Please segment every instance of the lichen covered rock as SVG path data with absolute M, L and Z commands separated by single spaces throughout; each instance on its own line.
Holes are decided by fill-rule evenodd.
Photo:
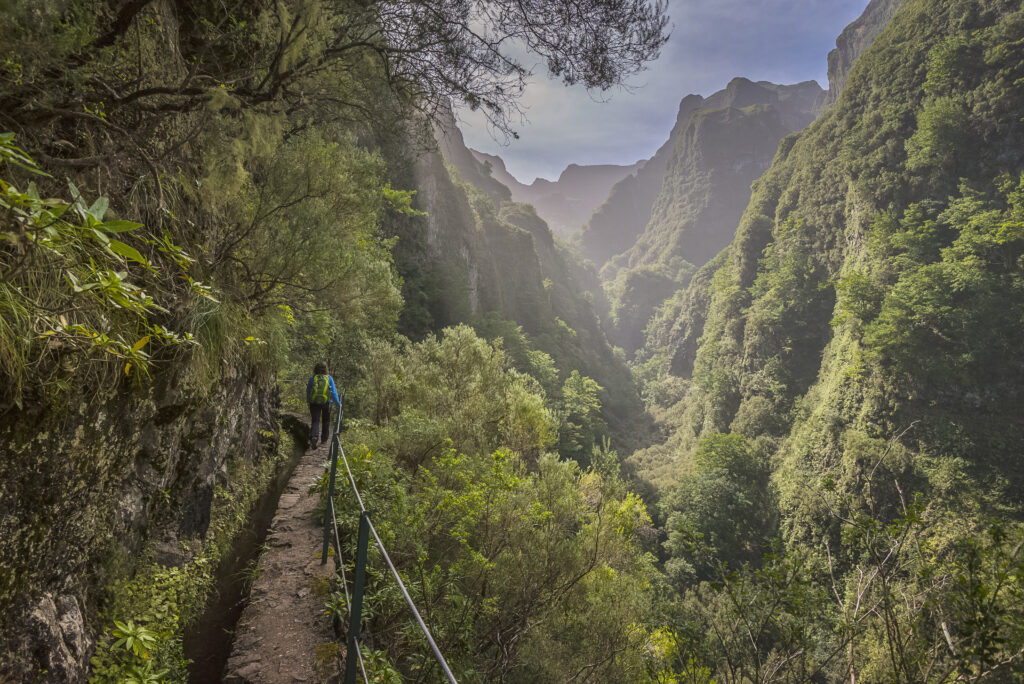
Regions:
M 253 382 L 244 369 L 226 369 L 213 389 L 171 380 L 94 401 L 85 387 L 62 405 L 11 410 L 0 417 L 0 442 L 5 448 L 0 467 L 0 681 L 21 681 L 42 676 L 44 681 L 74 682 L 84 678 L 95 635 L 98 590 L 109 580 L 115 565 L 136 554 L 147 539 L 167 535 L 181 539 L 202 539 L 206 534 L 215 485 L 224 483 L 228 457 L 260 458 L 259 430 L 273 427 L 277 398 L 269 384 Z

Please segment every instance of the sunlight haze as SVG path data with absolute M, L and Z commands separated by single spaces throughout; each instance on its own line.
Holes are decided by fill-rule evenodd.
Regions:
M 528 120 L 515 125 L 520 138 L 506 146 L 500 136 L 492 137 L 482 116 L 466 109 L 459 112 L 460 124 L 469 147 L 500 156 L 513 176 L 527 184 L 537 176 L 554 180 L 568 164 L 629 164 L 648 157 L 665 141 L 674 122 L 678 101 L 688 94 L 711 95 L 737 76 L 783 84 L 814 80 L 827 90 L 826 56 L 835 46 L 835 36 L 864 10 L 867 0 L 670 0 L 671 37 L 657 62 L 631 79 L 632 89 L 590 94 L 582 86 L 569 89 L 545 76 L 543 63 L 534 67 L 535 76 L 521 103 Z

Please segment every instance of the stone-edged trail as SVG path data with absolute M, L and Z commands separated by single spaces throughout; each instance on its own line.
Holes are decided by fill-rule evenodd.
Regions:
M 307 451 L 295 469 L 280 499 L 267 541 L 267 549 L 259 559 L 257 576 L 252 585 L 250 599 L 235 630 L 235 638 L 223 681 L 232 684 L 287 684 L 295 682 L 328 682 L 337 680 L 335 637 L 323 610 L 335 570 L 333 558 L 321 566 L 322 528 L 316 524 L 314 513 L 319 497 L 309 489 L 323 472 L 329 453 L 326 443 L 313 451 Z

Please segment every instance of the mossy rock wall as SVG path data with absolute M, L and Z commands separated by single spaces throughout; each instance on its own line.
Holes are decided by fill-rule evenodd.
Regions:
M 550 228 L 530 205 L 502 201 L 495 203 L 487 188 L 461 183 L 457 170 L 449 169 L 440 150 L 420 155 L 413 168 L 413 185 L 417 189 L 416 208 L 427 213 L 400 229 L 397 250 L 418 249 L 418 273 L 403 273 L 407 312 L 420 295 L 417 283 L 432 282 L 430 305 L 431 329 L 491 316 L 517 323 L 540 350 L 549 353 L 564 376 L 575 367 L 601 384 L 602 417 L 612 429 L 616 444 L 628 449 L 645 440 L 648 426 L 637 391 L 624 360 L 615 354 L 604 333 L 592 300 L 575 276 L 583 268 L 568 248 L 556 240 Z M 405 330 L 414 338 L 417 330 Z
M 234 455 L 258 460 L 276 438 L 277 393 L 271 384 L 255 381 L 245 369 L 223 368 L 221 381 L 211 392 L 183 381 L 158 382 L 109 397 L 97 397 L 83 386 L 57 406 L 9 411 L 0 418 L 0 442 L 5 448 L 0 467 L 0 681 L 79 681 L 84 677 L 95 636 L 98 595 L 125 551 L 136 554 L 145 541 L 202 539 L 206 533 L 215 486 L 228 483 L 227 460 Z

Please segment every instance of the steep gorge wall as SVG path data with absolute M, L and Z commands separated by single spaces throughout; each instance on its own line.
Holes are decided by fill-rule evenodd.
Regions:
M 1020 275 L 1019 240 L 1007 242 L 1008 260 L 993 259 L 974 237 L 990 217 L 1016 211 L 1017 199 L 1002 196 L 1024 170 L 1024 128 L 1017 113 L 1024 104 L 1019 87 L 1003 87 L 1022 76 L 1024 19 L 1018 4 L 993 0 L 949 0 L 938 4 L 915 0 L 906 3 L 855 66 L 836 105 L 808 130 L 785 140 L 771 169 L 759 181 L 731 246 L 677 303 L 667 345 L 674 350 L 672 368 L 690 382 L 684 399 L 673 409 L 677 423 L 668 444 L 635 455 L 641 470 L 665 484 L 687 469 L 697 439 L 727 431 L 758 439 L 771 455 L 787 533 L 792 538 L 815 537 L 826 514 L 808 493 L 822 477 L 831 477 L 843 492 L 860 493 L 879 464 L 886 477 L 928 492 L 932 500 L 970 517 L 982 509 L 1020 511 L 1014 495 L 1024 478 L 1014 453 L 1022 437 L 1019 416 L 1024 369 L 1006 345 L 1021 332 L 1014 311 Z M 882 463 L 890 441 L 907 428 L 902 456 Z M 900 498 L 892 486 L 874 494 L 895 510 Z M 911 234 L 929 248 L 905 251 Z
M 657 308 L 730 241 L 750 195 L 750 186 L 769 166 L 782 137 L 811 123 L 825 94 L 814 81 L 785 86 L 736 78 L 724 89 L 699 102 L 677 126 L 658 189 L 646 223 L 630 246 L 607 262 L 600 270 L 612 301 L 611 317 L 604 322 L 609 338 L 631 354 L 644 345 L 644 329 Z M 620 225 L 623 235 L 633 230 Z
M 907 0 L 871 0 L 860 17 L 845 28 L 836 41 L 836 48 L 828 54 L 828 71 L 829 89 L 826 101 L 826 107 L 835 103 L 845 86 L 848 76 L 856 61 L 888 24 L 898 9 Z
M 569 250 L 559 243 L 545 222 L 531 206 L 507 201 L 484 165 L 470 157 L 457 130 L 438 134 L 440 149 L 423 153 L 405 167 L 394 161 L 393 169 L 407 169 L 400 182 L 417 189 L 415 206 L 427 215 L 392 224 L 389 229 L 397 237 L 396 260 L 406 282 L 407 311 L 418 308 L 407 303 L 419 301 L 427 316 L 414 321 L 410 315 L 406 332 L 414 337 L 451 325 L 486 317 L 496 317 L 519 325 L 537 348 L 552 355 L 562 372 L 574 368 L 596 380 L 604 389 L 601 395 L 604 417 L 624 448 L 644 442 L 648 428 L 636 389 L 626 365 L 614 354 L 603 333 L 594 306 L 601 306 L 585 291 L 574 274 L 583 272 Z M 447 163 L 456 169 L 458 178 L 451 177 Z
M 608 164 L 602 165 L 585 165 L 571 164 L 564 169 L 555 181 L 538 178 L 528 185 L 520 182 L 508 172 L 502 159 L 497 156 L 470 150 L 476 159 L 489 167 L 492 177 L 510 189 L 512 201 L 532 205 L 554 233 L 560 238 L 567 239 L 577 232 L 587 223 L 595 209 L 605 201 L 612 187 L 621 181 L 632 176 L 648 162 L 641 161 L 629 166 Z
M 135 620 L 142 615 L 105 613 L 140 568 L 179 568 L 207 553 L 211 535 L 222 532 L 212 512 L 244 503 L 241 489 L 259 487 L 253 472 L 271 467 L 277 444 L 277 345 L 239 294 L 246 286 L 211 266 L 228 218 L 199 188 L 218 188 L 217 153 L 229 147 L 234 160 L 223 166 L 244 177 L 253 147 L 228 130 L 238 113 L 225 114 L 203 94 L 198 104 L 117 100 L 117 89 L 165 92 L 188 77 L 187 53 L 196 48 L 198 13 L 212 8 L 161 0 L 125 5 L 126 24 L 119 26 L 113 5 L 77 14 L 69 2 L 9 2 L 0 12 L 11 23 L 10 46 L 17 46 L 24 79 L 0 79 L 6 118 L 17 123 L 16 143 L 48 173 L 29 176 L 8 163 L 1 170 L 14 198 L 32 179 L 48 205 L 67 209 L 51 242 L 39 241 L 32 219 L 4 222 L 3 272 L 39 305 L 27 308 L 7 290 L 2 304 L 4 361 L 0 395 L 0 681 L 77 683 L 85 678 L 98 642 L 110 641 L 111 620 Z M 174 651 L 182 628 L 176 606 L 166 605 L 160 620 L 150 615 L 147 623 Z M 10 266 L 23 253 L 56 272 L 32 279 Z M 251 111 L 245 126 L 271 148 L 268 120 Z M 189 568 L 175 590 L 203 590 Z M 118 26 L 131 34 L 111 33 L 111 44 L 93 50 L 105 31 Z M 223 186 L 229 202 L 242 195 L 242 183 Z M 109 220 L 120 221 L 116 243 L 105 233 Z M 107 277 L 108 295 L 98 296 L 97 273 Z M 247 511 L 232 508 L 234 532 Z M 83 101 L 104 113 L 103 117 L 82 113 Z M 263 254 L 250 249 L 238 252 L 252 263 Z
M 645 341 L 645 354 L 649 355 L 659 349 L 669 350 L 671 372 L 678 376 L 688 378 L 692 375 L 699 342 L 710 303 L 710 282 L 714 273 L 719 271 L 730 250 L 723 248 L 716 259 L 699 268 L 691 284 L 666 301 L 651 320 Z M 827 109 L 833 105 L 842 93 L 850 73 L 859 58 L 888 25 L 896 12 L 907 0 L 871 0 L 860 17 L 845 28 L 836 41 L 837 47 L 828 54 L 828 78 L 830 87 L 819 104 Z M 780 158 L 784 158 L 800 135 L 793 135 L 780 147 Z M 662 199 L 667 202 L 677 201 L 671 193 L 665 193 Z
M 681 99 L 675 122 L 667 140 L 643 166 L 613 186 L 606 200 L 596 209 L 586 225 L 573 239 L 583 257 L 592 261 L 598 269 L 614 256 L 627 250 L 633 245 L 649 221 L 654 203 L 661 189 L 670 156 L 690 114 L 702 105 L 704 100 L 701 96 L 691 94 Z
M 216 486 L 230 483 L 229 458 L 257 462 L 275 442 L 277 395 L 274 383 L 254 377 L 249 368 L 224 368 L 216 386 L 204 388 L 179 378 L 121 392 L 98 402 L 91 387 L 77 387 L 74 395 L 48 406 L 7 411 L 0 419 L 0 441 L 6 448 L 0 463 L 0 578 L 0 678 L 26 682 L 46 670 L 43 681 L 75 682 L 84 675 L 98 628 L 96 610 L 102 587 L 131 564 L 144 543 L 162 540 L 169 553 L 164 562 L 178 563 L 179 542 L 205 538 Z
M 784 87 L 735 78 L 726 89 L 707 99 L 690 115 L 673 148 L 661 188 L 645 230 L 622 259 L 630 267 L 683 260 L 699 268 L 727 245 L 745 207 L 751 185 L 770 165 L 781 139 L 812 122 L 823 93 L 814 81 Z

